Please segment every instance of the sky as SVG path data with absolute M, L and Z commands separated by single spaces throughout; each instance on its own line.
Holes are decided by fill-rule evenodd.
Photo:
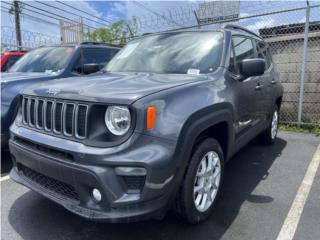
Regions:
M 65 5 L 60 2 L 50 1 L 43 1 L 39 2 L 33 1 L 24 1 L 25 5 L 23 6 L 21 20 L 21 27 L 23 31 L 37 32 L 50 39 L 59 39 L 60 33 L 59 23 L 58 19 L 65 17 L 75 21 L 79 21 L 81 15 L 86 28 L 99 28 L 121 19 L 131 20 L 133 16 L 138 17 L 138 30 L 140 33 L 147 32 L 152 32 L 169 29 L 196 25 L 197 22 L 193 11 L 199 9 L 199 4 L 205 1 L 99 1 L 61 1 L 70 6 Z M 254 30 L 261 28 L 269 27 L 300 22 L 305 22 L 305 10 L 297 11 L 252 18 L 240 20 L 239 24 Z M 240 1 L 240 17 L 244 17 L 269 12 L 306 6 L 306 1 Z M 1 1 L 1 28 L 2 38 L 8 35 L 10 31 L 14 26 L 14 17 L 7 12 L 10 7 L 11 1 Z M 311 11 L 311 21 L 320 20 L 320 7 Z M 40 9 L 45 10 L 44 15 L 39 14 Z M 320 1 L 312 1 L 311 4 L 320 4 Z M 49 12 L 53 12 L 57 16 L 52 16 Z M 27 37 L 33 40 L 29 34 Z

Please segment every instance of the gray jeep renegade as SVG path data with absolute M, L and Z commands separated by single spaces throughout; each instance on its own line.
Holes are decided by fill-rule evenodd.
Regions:
M 189 223 L 198 223 L 209 217 L 221 189 L 225 164 L 236 152 L 256 136 L 265 144 L 275 143 L 278 127 L 278 118 L 283 89 L 279 81 L 266 43 L 256 34 L 238 26 L 228 25 L 218 30 L 176 31 L 145 35 L 130 42 L 111 60 L 105 69 L 97 74 L 78 78 L 58 80 L 32 86 L 21 93 L 21 107 L 11 128 L 10 147 L 14 165 L 10 175 L 12 179 L 56 202 L 77 215 L 94 220 L 114 222 L 125 222 L 151 218 L 162 218 L 168 209 L 172 208 Z

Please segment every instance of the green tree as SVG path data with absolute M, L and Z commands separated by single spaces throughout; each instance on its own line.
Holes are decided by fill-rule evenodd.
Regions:
M 92 32 L 87 33 L 87 36 L 88 40 L 93 41 L 103 42 L 116 44 L 123 45 L 133 36 L 136 34 L 137 25 L 136 22 L 136 18 L 133 18 L 130 22 L 123 20 L 119 20 L 108 26 L 101 28 L 98 29 Z

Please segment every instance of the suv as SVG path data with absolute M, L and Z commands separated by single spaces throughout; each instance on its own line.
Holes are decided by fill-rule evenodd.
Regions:
M 9 51 L 11 52 L 6 52 L 1 54 L 0 63 L 0 68 L 1 72 L 3 72 L 8 71 L 10 67 L 24 55 L 25 55 L 26 51 Z
M 237 26 L 229 25 L 219 30 L 177 31 L 146 35 L 131 41 L 108 63 L 103 75 L 53 81 L 48 84 L 35 86 L 24 90 L 21 97 L 21 107 L 11 128 L 10 148 L 14 165 L 9 177 L 60 204 L 72 212 L 85 218 L 115 222 L 125 222 L 154 217 L 161 218 L 171 206 L 189 223 L 197 223 L 207 218 L 212 211 L 222 184 L 225 163 L 242 147 L 257 135 L 265 144 L 273 144 L 276 138 L 283 89 L 275 71 L 267 45 L 258 35 Z
M 19 92 L 24 88 L 35 83 L 47 83 L 47 81 L 59 78 L 65 78 L 75 76 L 81 76 L 98 71 L 105 66 L 108 61 L 118 52 L 119 48 L 114 46 L 100 43 L 89 42 L 85 42 L 80 44 L 72 44 L 44 47 L 39 48 L 29 52 L 11 67 L 8 73 L 1 73 L 1 146 L 6 147 L 8 142 L 9 134 L 9 127 L 13 121 L 17 110 L 19 99 Z

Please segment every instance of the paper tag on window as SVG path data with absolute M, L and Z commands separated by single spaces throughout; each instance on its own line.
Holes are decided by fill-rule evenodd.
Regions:
M 200 74 L 200 70 L 198 69 L 188 69 L 187 74 L 195 75 L 199 75 Z

